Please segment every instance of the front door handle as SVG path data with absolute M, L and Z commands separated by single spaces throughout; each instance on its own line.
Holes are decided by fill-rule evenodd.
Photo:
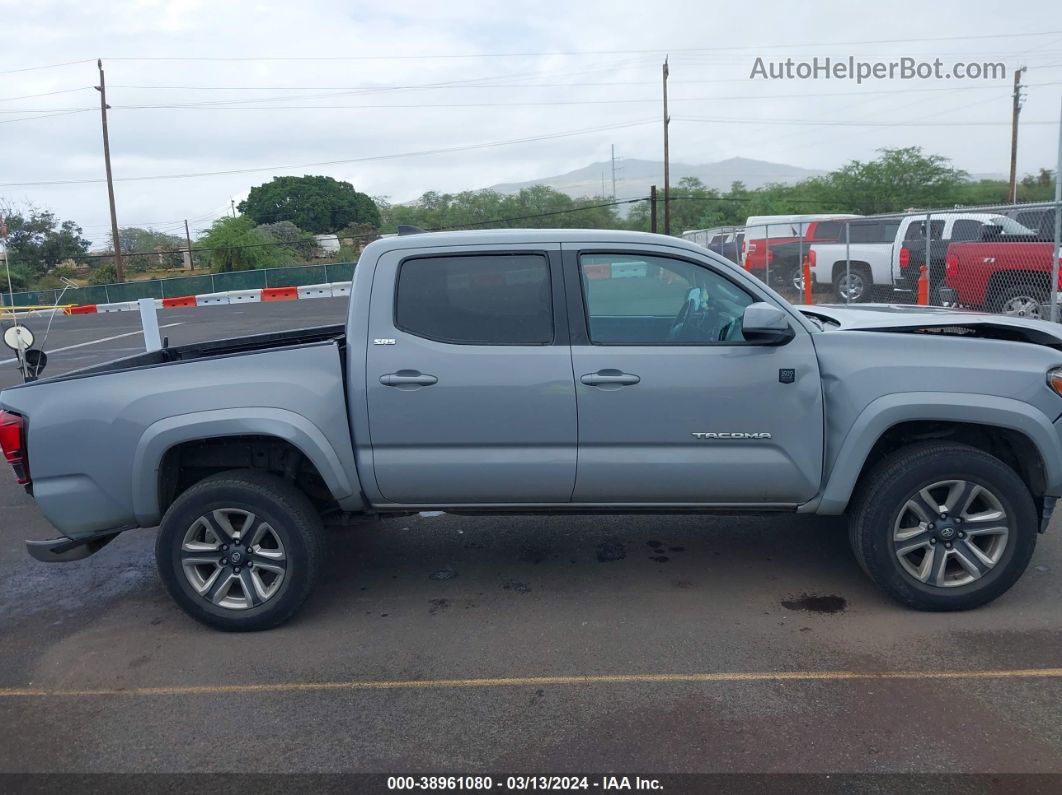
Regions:
M 422 373 L 416 370 L 401 370 L 394 373 L 382 375 L 379 379 L 380 383 L 387 386 L 400 387 L 407 387 L 428 386 L 436 384 L 439 380 L 436 376 Z
M 607 388 L 609 387 L 616 388 L 623 386 L 639 384 L 641 378 L 637 375 L 625 373 L 619 370 L 613 369 L 604 369 L 593 373 L 585 374 L 580 377 L 580 382 L 586 385 Z

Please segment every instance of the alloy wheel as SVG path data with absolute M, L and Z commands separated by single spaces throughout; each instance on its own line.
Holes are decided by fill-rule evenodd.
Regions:
M 1011 522 L 1000 499 L 987 487 L 965 480 L 938 481 L 920 489 L 905 502 L 894 523 L 892 541 L 895 554 L 903 570 L 917 581 L 939 588 L 948 588 L 966 585 L 984 577 L 999 563 L 1006 549 L 1011 532 Z
M 233 508 L 222 508 L 203 515 L 194 521 L 185 533 L 180 550 L 180 564 L 187 582 L 200 597 L 222 608 L 241 610 L 257 607 L 269 601 L 278 593 L 285 577 L 288 559 L 284 545 L 277 531 L 267 522 L 249 511 Z

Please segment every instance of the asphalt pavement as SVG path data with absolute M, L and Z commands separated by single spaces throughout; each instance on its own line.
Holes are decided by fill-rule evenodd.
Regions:
M 360 523 L 329 531 L 330 554 L 322 584 L 295 621 L 267 633 L 228 635 L 199 626 L 172 604 L 154 573 L 152 530 L 130 531 L 90 559 L 70 564 L 38 564 L 25 553 L 22 540 L 55 535 L 30 498 L 0 471 L 0 771 L 134 772 L 155 771 L 638 773 L 695 772 L 1062 772 L 1062 546 L 1057 519 L 1041 541 L 1027 574 L 1008 594 L 987 607 L 961 614 L 920 614 L 891 603 L 863 576 L 848 551 L 843 521 L 791 515 L 767 517 L 642 516 L 506 517 L 418 516 Z M 173 344 L 342 321 L 345 298 L 166 311 L 159 319 Z M 56 318 L 48 336 L 52 375 L 141 350 L 136 313 Z M 2 363 L 0 387 L 18 381 L 14 366 Z M 40 338 L 46 322 L 30 321 Z

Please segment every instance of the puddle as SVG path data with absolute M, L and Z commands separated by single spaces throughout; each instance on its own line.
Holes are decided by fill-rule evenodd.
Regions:
M 821 595 L 804 593 L 799 598 L 785 599 L 781 601 L 782 606 L 789 610 L 813 612 L 823 614 L 834 614 L 845 611 L 848 602 L 842 597 L 834 595 Z
M 626 553 L 624 545 L 619 542 L 605 542 L 598 545 L 596 549 L 596 554 L 598 562 L 610 562 L 625 559 Z

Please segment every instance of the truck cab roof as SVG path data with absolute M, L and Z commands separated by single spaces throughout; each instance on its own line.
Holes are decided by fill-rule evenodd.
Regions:
M 502 230 L 471 230 L 428 232 L 389 237 L 375 241 L 365 248 L 363 255 L 379 255 L 387 251 L 431 247 L 529 244 L 596 243 L 607 244 L 662 245 L 703 254 L 703 248 L 681 238 L 651 233 L 621 230 L 567 229 L 506 229 Z

